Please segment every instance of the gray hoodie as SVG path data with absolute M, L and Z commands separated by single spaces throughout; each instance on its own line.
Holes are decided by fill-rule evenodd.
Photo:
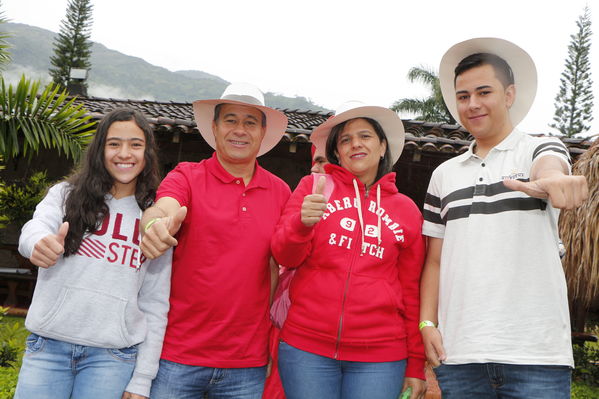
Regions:
M 80 345 L 107 348 L 123 348 L 139 344 L 136 364 L 133 376 L 126 391 L 149 397 L 151 383 L 157 372 L 169 306 L 171 262 L 171 250 L 156 260 L 146 260 L 139 248 L 139 236 L 140 210 L 134 196 L 116 199 L 108 194 L 106 201 L 110 212 L 97 232 L 85 235 L 78 252 L 68 257 L 60 257 L 55 266 L 38 269 L 37 283 L 25 323 L 28 330 L 41 336 Z M 63 182 L 52 187 L 45 198 L 37 205 L 33 218 L 23 226 L 19 242 L 19 252 L 27 258 L 31 257 L 35 244 L 42 238 L 50 234 L 56 234 L 62 222 L 64 214 L 64 200 L 70 185 Z

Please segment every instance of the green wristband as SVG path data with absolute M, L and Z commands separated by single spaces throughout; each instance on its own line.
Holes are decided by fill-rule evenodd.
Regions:
M 162 218 L 153 218 L 146 224 L 144 229 L 144 233 L 147 232 L 150 227 L 156 222 Z
M 436 327 L 435 323 L 429 320 L 424 320 L 419 323 L 419 330 L 421 330 L 425 327 L 429 327 L 428 326 L 432 327 Z

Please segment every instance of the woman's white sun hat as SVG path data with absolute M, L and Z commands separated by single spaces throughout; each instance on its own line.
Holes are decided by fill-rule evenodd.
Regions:
M 393 165 L 398 160 L 402 152 L 405 140 L 405 133 L 403 124 L 397 113 L 388 108 L 377 106 L 367 105 L 359 101 L 349 101 L 340 105 L 337 109 L 335 115 L 323 123 L 313 130 L 310 136 L 310 141 L 318 148 L 326 146 L 326 142 L 332 128 L 351 119 L 358 118 L 369 118 L 378 122 L 381 126 L 386 135 Z
M 455 68 L 465 57 L 478 53 L 488 53 L 496 55 L 505 60 L 512 70 L 516 92 L 515 100 L 509 111 L 511 121 L 514 126 L 518 125 L 527 114 L 531 107 L 537 91 L 537 72 L 534 62 L 528 53 L 518 46 L 504 39 L 486 37 L 467 40 L 454 45 L 446 52 L 441 61 L 439 71 L 440 84 L 444 101 L 455 120 L 461 122 L 457 110 L 455 86 Z
M 257 156 L 263 155 L 277 145 L 285 132 L 288 122 L 286 115 L 282 112 L 269 107 L 265 106 L 263 93 L 255 86 L 247 83 L 231 83 L 225 90 L 220 99 L 200 100 L 193 102 L 194 117 L 199 130 L 201 134 L 206 141 L 212 148 L 216 149 L 216 144 L 212 128 L 215 107 L 219 104 L 234 104 L 254 107 L 263 112 L 266 117 L 266 131 Z

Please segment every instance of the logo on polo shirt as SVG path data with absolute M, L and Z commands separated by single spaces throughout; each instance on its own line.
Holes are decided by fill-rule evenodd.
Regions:
M 523 179 L 525 176 L 526 175 L 522 172 L 520 172 L 515 169 L 514 169 L 507 175 L 502 175 L 501 178 L 503 180 L 508 180 Z

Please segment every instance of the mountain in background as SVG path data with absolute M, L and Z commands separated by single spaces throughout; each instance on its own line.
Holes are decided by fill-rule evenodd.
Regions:
M 229 82 L 217 76 L 197 70 L 189 70 L 173 72 L 161 67 L 155 66 L 137 57 L 129 56 L 107 48 L 101 44 L 93 42 L 91 64 L 88 81 L 88 94 L 92 96 L 113 98 L 183 102 L 190 102 L 199 99 L 219 98 Z M 29 78 L 40 79 L 44 82 L 49 82 L 50 57 L 53 51 L 54 32 L 29 25 L 14 23 L 7 23 L 3 26 L 5 31 L 13 36 L 6 40 L 11 44 L 12 61 L 2 74 L 8 82 L 16 82 L 23 73 Z M 265 93 L 265 100 L 267 105 L 279 108 L 319 110 L 328 110 L 313 103 L 304 97 L 288 97 L 271 93 Z

